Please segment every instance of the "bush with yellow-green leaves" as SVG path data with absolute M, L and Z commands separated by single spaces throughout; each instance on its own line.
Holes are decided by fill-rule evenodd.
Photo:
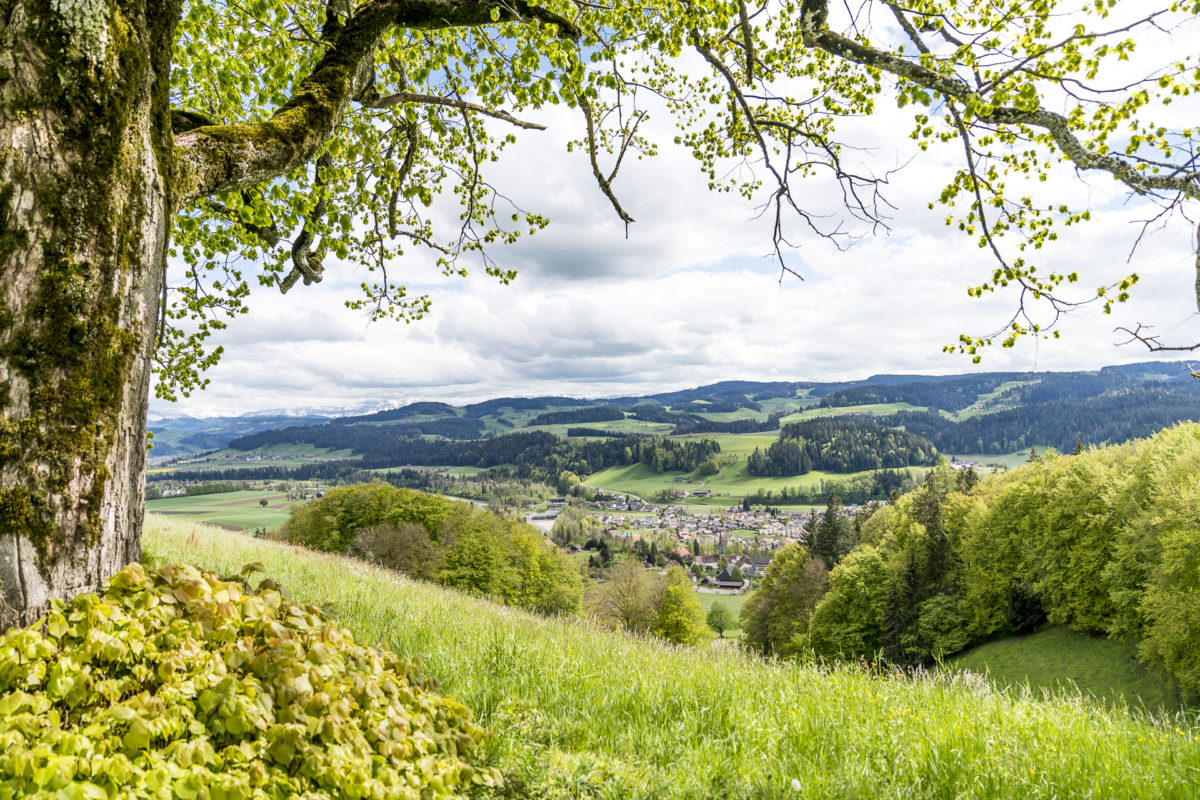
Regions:
M 433 681 L 387 650 L 358 643 L 314 606 L 289 602 L 266 580 L 253 592 L 241 581 L 228 581 L 186 565 L 165 567 L 153 573 L 134 563 L 113 577 L 103 595 L 85 594 L 68 603 L 55 601 L 42 624 L 8 631 L 0 640 L 0 798 L 39 796 L 69 798 L 414 798 L 452 798 L 500 780 L 494 769 L 472 767 L 466 760 L 485 735 L 465 706 L 436 694 Z

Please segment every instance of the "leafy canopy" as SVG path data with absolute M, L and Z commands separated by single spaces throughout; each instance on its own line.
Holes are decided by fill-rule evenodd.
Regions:
M 965 335 L 953 347 L 976 357 L 994 338 L 1009 347 L 1022 335 L 1058 336 L 1058 316 L 1090 298 L 1106 311 L 1128 298 L 1137 274 L 1071 296 L 1063 290 L 1084 279 L 1069 259 L 1038 256 L 1062 228 L 1088 221 L 1090 211 L 1061 202 L 1046 182 L 1056 171 L 1102 172 L 1157 204 L 1152 223 L 1192 212 L 1200 195 L 1195 128 L 1170 125 L 1170 106 L 1200 88 L 1200 69 L 1187 37 L 1196 33 L 1200 2 L 1129 0 L 871 0 L 845 6 L 822 0 L 608 2 L 463 0 L 329 0 L 186 3 L 177 31 L 171 80 L 177 148 L 192 169 L 179 194 L 170 254 L 188 266 L 185 281 L 169 289 L 158 354 L 160 395 L 195 389 L 221 353 L 205 349 L 205 338 L 245 310 L 252 285 L 281 289 L 320 280 L 328 261 L 365 265 L 369 276 L 348 305 L 376 318 L 418 319 L 430 311 L 430 297 L 407 292 L 401 271 L 432 260 L 447 275 L 480 268 L 506 283 L 516 275 L 490 252 L 547 226 L 544 210 L 520 208 L 488 180 L 489 169 L 517 133 L 538 128 L 537 111 L 559 104 L 579 111 L 579 137 L 570 147 L 589 159 L 601 193 L 623 221 L 632 222 L 613 187 L 620 167 L 657 149 L 644 130 L 650 106 L 666 110 L 676 125 L 674 143 L 691 151 L 714 191 L 738 193 L 770 219 L 781 271 L 794 272 L 786 251 L 808 234 L 835 240 L 887 226 L 886 174 L 861 167 L 855 141 L 844 138 L 842 121 L 873 114 L 883 102 L 914 109 L 910 137 L 923 149 L 947 142 L 962 150 L 960 167 L 929 204 L 988 253 L 995 266 L 969 288 L 974 297 L 1004 289 L 1016 292 L 1013 318 L 993 335 Z M 806 199 L 828 193 L 798 190 L 803 180 L 840 194 L 845 212 L 830 218 Z M 456 201 L 458 219 L 439 213 L 438 198 Z M 1153 347 L 1163 343 L 1141 326 L 1131 334 Z M 1138 51 L 1153 36 L 1154 53 Z

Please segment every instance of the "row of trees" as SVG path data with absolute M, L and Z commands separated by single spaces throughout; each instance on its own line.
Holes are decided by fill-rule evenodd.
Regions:
M 603 441 L 570 441 L 545 431 L 518 431 L 507 435 L 460 441 L 412 438 L 395 426 L 356 425 L 305 426 L 264 432 L 240 438 L 229 445 L 234 449 L 253 450 L 277 443 L 302 442 L 334 450 L 350 449 L 361 456 L 356 467 L 366 469 L 393 467 L 399 464 L 433 466 L 447 465 L 486 468 L 507 465 L 520 477 L 553 483 L 564 470 L 587 476 L 610 466 L 644 463 L 655 471 L 692 471 L 721 451 L 716 440 L 704 439 L 675 440 L 662 437 L 631 436 Z M 264 474 L 264 478 L 301 476 Z
M 542 413 L 532 418 L 528 424 L 532 426 L 547 425 L 591 423 L 623 420 L 625 416 L 624 412 L 613 406 L 595 406 L 573 409 Z
M 322 551 L 354 555 L 414 577 L 490 597 L 498 601 L 547 614 L 568 614 L 580 611 L 582 588 L 578 567 L 531 526 L 434 495 L 378 483 L 334 488 L 323 497 L 297 509 L 279 531 L 289 542 Z
M 1046 621 L 1123 640 L 1137 646 L 1140 659 L 1191 692 L 1200 690 L 1200 534 L 1200 425 L 1192 423 L 1168 429 L 1148 440 L 1060 455 L 1052 452 L 1019 469 L 976 482 L 944 464 L 933 470 L 920 488 L 879 509 L 859 527 L 861 540 L 826 576 L 806 562 L 818 559 L 816 536 L 810 547 L 793 546 L 773 574 L 769 568 L 758 604 L 771 605 L 775 596 L 803 598 L 801 614 L 790 613 L 786 636 L 768 633 L 750 641 L 764 651 L 850 659 L 881 653 L 894 664 L 924 664 L 995 637 L 1027 632 Z

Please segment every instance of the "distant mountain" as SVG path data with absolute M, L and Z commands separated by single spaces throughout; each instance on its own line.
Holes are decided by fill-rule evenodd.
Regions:
M 996 453 L 1010 442 L 1052 441 L 1044 438 L 1064 416 L 1070 416 L 1071 435 L 1089 443 L 1086 431 L 1107 441 L 1121 440 L 1125 426 L 1138 431 L 1200 416 L 1200 382 L 1193 377 L 1191 367 L 1183 362 L 1141 362 L 1076 372 L 986 372 L 944 376 L 881 374 L 860 380 L 835 382 L 730 380 L 682 390 L 644 395 L 589 399 L 559 396 L 503 397 L 458 407 L 439 402 L 417 402 L 401 406 L 339 409 L 342 413 L 308 413 L 303 409 L 229 417 L 152 419 L 149 426 L 155 435 L 154 457 L 181 456 L 229 446 L 244 448 L 264 441 L 250 434 L 293 428 L 278 441 L 330 441 L 318 428 L 331 420 L 344 428 L 366 423 L 376 427 L 375 435 L 405 439 L 434 436 L 463 440 L 498 435 L 530 425 L 617 419 L 621 410 L 631 413 L 630 420 L 673 425 L 675 433 L 696 432 L 752 433 L 778 429 L 779 418 L 818 404 L 831 413 L 854 413 L 854 407 L 894 404 L 956 415 L 948 428 L 939 425 L 938 439 L 947 444 L 965 436 L 968 429 L 959 427 L 965 416 L 1005 413 L 1003 431 L 991 439 L 981 433 L 968 438 L 983 441 L 983 450 Z M 1090 398 L 1109 398 L 1095 408 L 1137 410 L 1138 424 L 1123 426 L 1122 419 L 1087 420 Z M 970 431 L 1001 429 L 990 422 L 971 422 Z M 740 412 L 739 417 L 720 416 Z
M 315 425 L 329 422 L 333 417 L 315 415 L 273 414 L 199 418 L 185 416 L 169 418 L 162 417 L 149 419 L 147 427 L 153 435 L 153 448 L 149 454 L 152 459 L 185 456 L 224 448 L 231 441 L 239 437 L 258 432 L 298 425 Z

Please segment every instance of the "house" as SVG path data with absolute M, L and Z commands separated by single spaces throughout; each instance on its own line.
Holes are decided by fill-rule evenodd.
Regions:
M 749 585 L 749 581 L 745 580 L 739 581 L 734 581 L 727 570 L 720 572 L 717 576 L 706 576 L 703 583 L 704 587 L 724 593 L 733 594 L 739 594 L 745 590 Z

